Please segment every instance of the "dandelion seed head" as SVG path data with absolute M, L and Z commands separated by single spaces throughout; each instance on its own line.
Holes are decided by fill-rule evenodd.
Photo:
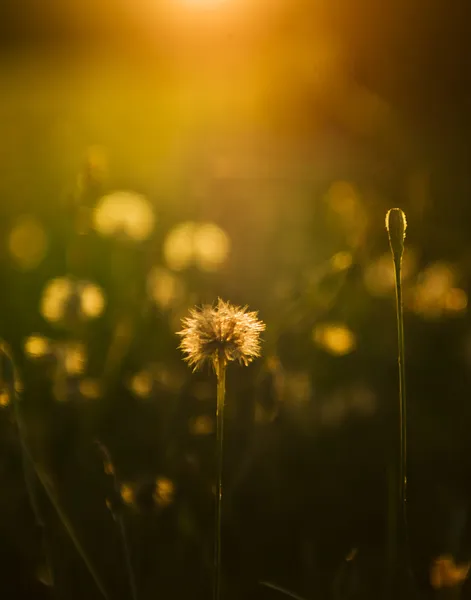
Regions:
M 178 334 L 182 339 L 180 347 L 185 355 L 185 360 L 196 370 L 203 366 L 208 361 L 216 367 L 219 355 L 223 357 L 226 362 L 237 361 L 246 366 L 255 358 L 260 356 L 260 333 L 265 330 L 265 324 L 257 319 L 257 312 L 247 312 L 247 307 L 238 307 L 219 299 L 216 306 L 206 305 L 199 309 L 190 309 L 190 316 L 182 320 L 183 328 Z

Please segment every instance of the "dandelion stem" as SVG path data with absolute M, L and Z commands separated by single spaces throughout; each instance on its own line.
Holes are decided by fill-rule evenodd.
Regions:
M 216 510 L 215 527 L 214 550 L 214 600 L 220 600 L 221 586 L 221 526 L 222 504 L 222 483 L 223 461 L 223 444 L 224 422 L 225 389 L 226 367 L 226 360 L 223 352 L 219 352 L 216 368 L 217 370 L 217 472 L 216 497 Z

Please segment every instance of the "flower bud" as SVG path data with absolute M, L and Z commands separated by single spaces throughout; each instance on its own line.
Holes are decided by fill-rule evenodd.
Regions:
M 388 232 L 389 240 L 392 253 L 395 260 L 401 258 L 404 250 L 404 241 L 406 233 L 407 223 L 405 213 L 399 208 L 392 208 L 387 212 L 386 219 L 386 228 Z

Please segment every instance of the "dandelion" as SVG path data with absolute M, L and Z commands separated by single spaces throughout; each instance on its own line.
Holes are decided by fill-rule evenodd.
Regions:
M 260 333 L 265 329 L 265 325 L 257 319 L 257 312 L 247 312 L 247 307 L 242 308 L 233 306 L 219 299 L 215 308 L 210 305 L 203 306 L 201 310 L 191 309 L 190 316 L 182 320 L 184 326 L 183 330 L 177 333 L 183 338 L 180 347 L 186 355 L 185 359 L 195 371 L 202 367 L 206 362 L 212 363 L 216 371 L 220 361 L 225 363 L 236 360 L 247 366 L 252 360 L 260 355 Z
M 256 312 L 247 312 L 247 307 L 237 307 L 219 298 L 216 306 L 207 305 L 199 309 L 191 309 L 189 317 L 183 319 L 183 330 L 177 333 L 182 337 L 180 347 L 185 355 L 185 359 L 194 371 L 200 368 L 206 363 L 212 364 L 217 374 L 217 424 L 216 429 L 218 466 L 216 496 L 216 521 L 214 547 L 214 567 L 215 571 L 214 588 L 214 600 L 219 600 L 221 584 L 221 534 L 223 434 L 225 391 L 225 376 L 227 364 L 232 361 L 237 361 L 246 366 L 260 355 L 260 334 L 265 328 L 264 323 L 258 320 Z

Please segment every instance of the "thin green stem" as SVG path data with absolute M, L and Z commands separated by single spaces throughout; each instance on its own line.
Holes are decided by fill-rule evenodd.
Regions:
M 117 523 L 123 551 L 131 596 L 132 600 L 137 600 L 138 597 L 136 581 L 132 564 L 130 548 L 129 547 L 125 522 L 121 508 L 117 510 L 112 510 L 112 514 L 114 519 Z M 120 482 L 110 455 L 108 448 L 102 443 L 97 440 L 97 444 L 103 456 L 104 464 L 108 463 L 111 469 L 108 473 L 111 474 L 114 490 L 116 497 L 120 497 Z
M 400 526 L 405 527 L 406 521 L 407 479 L 407 413 L 406 398 L 405 375 L 405 352 L 404 333 L 403 310 L 401 269 L 402 263 L 402 258 L 396 258 L 394 262 L 395 267 L 396 287 L 396 301 L 397 317 L 398 339 L 399 392 L 399 423 L 400 445 L 400 457 L 398 478 L 399 506 Z
M 405 355 L 402 286 L 402 253 L 397 253 L 393 251 L 393 258 L 395 274 L 397 328 L 398 342 L 399 394 L 398 429 L 398 437 L 394 446 L 395 450 L 390 481 L 388 551 L 388 578 L 386 590 L 386 598 L 395 598 L 398 592 L 400 574 L 399 567 L 401 554 L 407 563 L 407 529 L 406 512 L 407 490 L 407 415 L 405 377 Z
M 225 389 L 226 367 L 226 361 L 224 355 L 220 352 L 217 362 L 217 411 L 216 415 L 217 419 L 217 473 L 216 496 L 215 538 L 214 539 L 214 600 L 220 600 L 221 588 L 221 526 L 222 504 L 222 485 L 223 463 L 223 444 L 224 422 Z

